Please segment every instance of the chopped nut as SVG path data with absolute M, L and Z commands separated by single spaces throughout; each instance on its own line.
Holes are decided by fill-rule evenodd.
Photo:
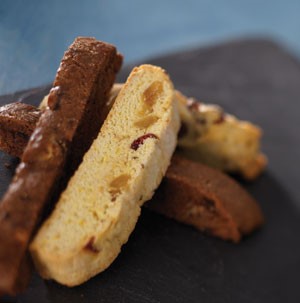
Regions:
M 60 99 L 61 89 L 60 91 L 60 86 L 56 86 L 51 89 L 48 99 L 48 106 L 51 110 L 55 110 L 59 107 Z

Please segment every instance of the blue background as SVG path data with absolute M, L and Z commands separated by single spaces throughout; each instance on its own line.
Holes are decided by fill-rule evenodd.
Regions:
M 59 63 L 64 51 L 77 35 L 94 36 L 99 39 L 115 44 L 125 56 L 125 63 L 175 51 L 217 43 L 229 39 L 248 36 L 268 36 L 281 43 L 297 56 L 300 56 L 300 1 L 294 0 L 287 1 L 239 0 L 175 0 L 171 1 L 117 0 L 60 1 L 56 0 L 47 1 L 39 0 L 0 0 L 0 94 L 6 93 L 47 83 L 52 81 Z

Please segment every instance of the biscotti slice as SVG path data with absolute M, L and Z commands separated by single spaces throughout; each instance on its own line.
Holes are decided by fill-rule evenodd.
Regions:
M 31 254 L 38 270 L 44 278 L 50 278 L 69 286 L 74 286 L 82 283 L 108 267 L 118 255 L 123 244 L 127 242 L 129 236 L 134 228 L 140 213 L 140 208 L 144 202 L 150 199 L 163 177 L 167 168 L 176 145 L 176 139 L 179 126 L 179 116 L 173 96 L 174 90 L 171 82 L 166 74 L 161 68 L 149 65 L 142 65 L 132 71 L 126 83 L 121 90 L 98 136 L 84 157 L 83 161 L 74 175 L 70 180 L 66 189 L 61 196 L 52 214 L 39 230 L 30 247 Z
M 224 112 L 219 106 L 197 102 L 195 99 L 188 98 L 176 91 L 176 98 L 178 99 L 182 125 L 178 143 L 179 151 L 186 157 L 226 172 L 238 174 L 248 180 L 254 180 L 265 168 L 267 163 L 267 159 L 260 149 L 260 141 L 262 133 L 261 129 L 249 122 L 239 120 L 235 117 Z
M 20 274 L 20 270 L 28 260 L 27 255 L 27 248 L 34 232 L 40 220 L 44 208 L 48 206 L 49 202 L 55 198 L 68 177 L 76 167 L 85 152 L 100 129 L 101 123 L 107 113 L 106 106 L 107 97 L 122 62 L 122 57 L 118 55 L 114 46 L 98 41 L 93 38 L 85 38 L 81 37 L 76 39 L 64 55 L 56 76 L 48 101 L 48 107 L 42 114 L 22 156 L 21 162 L 17 168 L 16 173 L 9 187 L 0 204 L 0 293 L 14 294 L 17 290 L 18 286 L 27 284 L 24 277 Z
M 262 225 L 264 220 L 260 207 L 257 203 L 238 183 L 228 176 L 217 170 L 202 164 L 194 162 L 184 158 L 178 154 L 174 154 L 170 165 L 164 179 L 152 200 L 147 203 L 148 207 L 154 210 L 178 221 L 193 226 L 202 231 L 225 240 L 230 240 L 234 242 L 238 242 L 242 236 L 250 233 Z
M 40 111 L 36 107 L 26 104 L 18 102 L 13 103 L 5 105 L 0 108 L 0 150 L 1 150 L 13 156 L 21 157 L 24 149 L 35 127 L 35 125 L 40 116 Z

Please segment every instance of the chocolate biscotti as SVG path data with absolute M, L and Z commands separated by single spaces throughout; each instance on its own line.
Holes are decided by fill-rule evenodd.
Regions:
M 48 107 L 42 114 L 23 154 L 15 175 L 9 187 L 0 204 L 0 292 L 13 294 L 27 282 L 19 275 L 20 270 L 28 260 L 27 255 L 27 249 L 33 233 L 37 226 L 44 208 L 48 205 L 53 196 L 57 195 L 59 189 L 64 181 L 64 174 L 70 174 L 75 170 L 83 155 L 97 134 L 107 113 L 106 106 L 107 97 L 115 79 L 115 74 L 119 69 L 123 58 L 117 53 L 115 47 L 92 38 L 81 38 L 76 39 L 65 53 L 59 68 L 49 96 Z
M 25 147 L 31 135 L 40 116 L 40 110 L 34 106 L 18 102 L 13 103 L 5 105 L 0 108 L 0 149 L 13 156 L 20 157 L 22 156 Z
M 247 235 L 263 224 L 264 219 L 260 208 L 256 201 L 236 182 L 233 179 L 219 171 L 202 164 L 188 160 L 177 154 L 175 154 L 165 176 L 158 190 L 153 198 L 147 205 L 154 210 L 178 221 L 193 226 L 202 231 L 225 240 L 230 240 L 237 243 L 243 235 Z

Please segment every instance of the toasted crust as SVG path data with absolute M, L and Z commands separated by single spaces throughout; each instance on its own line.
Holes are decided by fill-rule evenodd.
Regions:
M 101 121 L 107 112 L 105 108 L 108 94 L 114 81 L 115 74 L 120 67 L 122 59 L 116 52 L 115 47 L 91 38 L 77 38 L 64 55 L 49 97 L 48 107 L 42 114 L 22 156 L 21 162 L 16 171 L 15 176 L 0 204 L 0 292 L 14 294 L 18 289 L 18 280 L 23 279 L 19 274 L 19 270 L 23 267 L 23 263 L 31 236 L 37 226 L 43 210 L 54 196 L 58 194 L 60 188 L 64 183 L 63 173 L 71 174 L 94 138 L 100 127 Z M 75 152 L 69 154 L 69 149 Z
M 81 164 L 62 195 L 54 211 L 38 232 L 30 247 L 34 262 L 43 277 L 53 279 L 63 284 L 70 286 L 78 285 L 98 273 L 104 270 L 111 264 L 118 254 L 134 228 L 139 215 L 141 205 L 152 196 L 164 175 L 176 145 L 177 132 L 179 128 L 179 117 L 176 104 L 173 98 L 173 86 L 165 72 L 160 68 L 148 65 L 143 65 L 133 70 L 118 96 L 98 136 L 85 156 Z
M 219 171 L 202 164 L 188 160 L 177 154 L 175 154 L 168 169 L 165 177 L 154 197 L 147 205 L 154 210 L 180 222 L 191 225 L 202 231 L 225 240 L 230 240 L 234 242 L 239 242 L 242 236 L 250 233 L 263 224 L 264 219 L 260 208 L 256 201 L 236 182 L 233 179 Z

